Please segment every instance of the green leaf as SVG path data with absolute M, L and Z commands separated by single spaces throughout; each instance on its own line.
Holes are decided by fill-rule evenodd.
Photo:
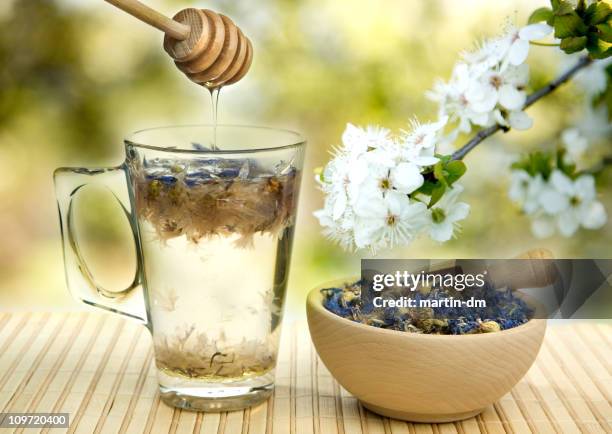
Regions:
M 575 36 L 583 36 L 588 32 L 588 27 L 583 22 L 581 18 L 574 12 L 573 13 L 555 17 L 553 26 L 555 30 L 554 36 L 559 39 Z
M 606 2 L 600 1 L 591 4 L 587 9 L 585 15 L 585 22 L 590 25 L 595 25 L 603 23 L 607 21 L 612 13 L 612 9 L 610 7 Z
M 431 196 L 433 192 L 433 191 L 438 184 L 437 182 L 433 182 L 428 180 L 426 180 L 423 184 L 416 192 L 417 193 L 426 194 L 424 195 Z
M 592 20 L 595 14 L 596 10 L 596 6 L 597 2 L 590 4 L 587 8 L 583 17 L 585 22 L 588 24 L 592 24 Z
M 449 185 L 450 186 L 459 179 L 463 176 L 467 169 L 465 163 L 457 160 L 449 162 L 446 166 L 446 170 L 448 173 L 447 178 L 446 178 Z
M 434 165 L 434 177 L 439 181 L 442 183 L 446 183 L 446 173 L 444 169 L 444 163 L 440 161 Z
M 553 15 L 553 11 L 549 8 L 543 7 L 536 9 L 531 15 L 528 20 L 528 24 L 532 24 L 540 22 L 545 22 L 549 20 Z
M 430 202 L 429 203 L 428 208 L 430 208 L 436 204 L 442 197 L 444 194 L 446 190 L 446 186 L 444 184 L 440 183 L 433 189 L 431 196 Z
M 573 179 L 577 176 L 576 169 L 576 165 L 572 163 L 566 163 L 564 158 L 567 152 L 565 148 L 558 148 L 556 155 L 556 164 L 557 168 L 567 175 L 569 177 Z
M 612 54 L 612 47 L 608 46 L 608 48 L 604 49 L 600 49 L 596 52 L 590 53 L 593 58 L 596 59 L 604 59 L 609 58 Z
M 601 23 L 603 24 L 599 24 L 595 27 L 598 29 L 599 38 L 604 41 L 608 43 L 612 43 L 612 26 L 608 23 Z
M 552 171 L 555 156 L 552 153 L 537 151 L 524 156 L 516 163 L 512 164 L 511 168 L 518 170 L 524 170 L 532 176 L 535 176 L 540 173 L 544 179 L 548 179 Z
M 436 153 L 434 156 L 439 159 L 442 163 L 446 163 L 450 161 L 451 161 L 452 155 L 445 155 Z
M 553 13 L 555 16 L 559 16 L 575 14 L 575 12 L 574 8 L 572 4 L 564 0 L 560 0 L 558 7 L 554 9 Z
M 603 59 L 609 57 L 612 53 L 612 45 L 600 39 L 597 34 L 593 33 L 588 35 L 586 47 L 591 57 L 595 59 Z
M 587 43 L 587 36 L 580 36 L 578 37 L 570 37 L 566 38 L 561 41 L 560 46 L 561 50 L 568 54 L 574 53 L 582 50 L 586 47 Z
M 314 173 L 320 182 L 325 182 L 324 171 L 325 168 L 323 167 L 318 167 L 314 169 Z

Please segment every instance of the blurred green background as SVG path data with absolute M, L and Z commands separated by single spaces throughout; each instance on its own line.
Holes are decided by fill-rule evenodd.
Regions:
M 183 77 L 161 48 L 162 35 L 100 0 L 1 0 L 0 7 L 0 143 L 0 309 L 73 309 L 79 305 L 69 297 L 64 281 L 57 213 L 52 181 L 52 170 L 59 166 L 108 166 L 122 161 L 122 137 L 132 131 L 151 126 L 211 122 L 209 94 Z M 436 106 L 424 97 L 438 76 L 447 79 L 460 51 L 473 47 L 476 40 L 498 33 L 508 21 L 522 26 L 532 10 L 548 2 L 528 0 L 426 0 L 261 0 L 161 1 L 147 2 L 170 15 L 186 6 L 208 7 L 231 16 L 254 42 L 255 58 L 252 70 L 245 80 L 221 92 L 220 122 L 258 124 L 295 129 L 307 137 L 309 144 L 298 219 L 289 295 L 289 312 L 301 313 L 305 291 L 322 281 L 358 273 L 361 254 L 346 254 L 323 239 L 312 213 L 322 205 L 322 195 L 316 190 L 311 171 L 326 162 L 332 145 L 337 144 L 347 121 L 357 124 L 379 123 L 391 128 L 403 128 L 415 114 L 423 121 L 436 119 Z M 378 257 L 511 257 L 533 247 L 548 247 L 559 257 L 610 257 L 612 222 L 600 231 L 581 231 L 570 240 L 558 236 L 541 242 L 531 235 L 528 222 L 507 199 L 508 167 L 512 154 L 552 143 L 580 108 L 580 92 L 570 85 L 529 110 L 536 124 L 529 132 L 498 135 L 467 157 L 468 172 L 463 181 L 472 211 L 459 238 L 441 246 L 425 238 L 405 249 L 383 253 Z M 119 242 L 121 220 L 105 202 L 92 200 L 88 207 L 94 211 L 88 222 L 99 228 L 93 238 L 100 264 L 119 280 L 131 274 L 130 250 Z M 532 87 L 537 87 L 559 73 L 560 55 L 551 48 L 531 47 Z M 605 188 L 602 200 L 612 215 L 610 188 Z M 604 184 L 609 187 L 611 176 L 607 172 Z

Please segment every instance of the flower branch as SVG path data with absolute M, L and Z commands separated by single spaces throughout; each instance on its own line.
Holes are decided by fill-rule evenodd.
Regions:
M 548 95 L 554 91 L 559 87 L 570 80 L 577 72 L 591 64 L 592 60 L 588 56 L 584 56 L 571 68 L 545 86 L 529 95 L 526 99 L 522 109 L 526 109 L 542 98 Z M 500 131 L 508 132 L 511 127 L 506 127 L 496 123 L 495 125 L 482 129 L 470 140 L 452 155 L 453 160 L 462 160 L 466 155 L 483 141 L 489 137 Z
M 612 10 L 606 2 L 594 0 L 589 6 L 582 0 L 574 7 L 565 0 L 551 0 L 551 8 L 540 8 L 530 17 L 528 25 L 522 28 L 509 27 L 502 35 L 483 42 L 473 51 L 462 53 L 448 81 L 438 80 L 427 96 L 438 105 L 438 122 L 423 124 L 413 119 L 408 130 L 393 135 L 388 129 L 372 126 L 363 129 L 349 124 L 332 159 L 317 175 L 316 179 L 325 196 L 324 208 L 315 213 L 327 237 L 348 250 L 367 248 L 375 250 L 407 245 L 420 235 L 427 234 L 433 241 L 444 242 L 453 238 L 460 229 L 460 221 L 468 216 L 471 206 L 458 200 L 463 188 L 457 182 L 467 170 L 462 159 L 483 141 L 499 131 L 529 130 L 534 124 L 525 110 L 591 65 L 594 59 L 606 59 L 612 55 L 610 46 Z M 608 219 L 603 203 L 598 201 L 594 176 L 588 171 L 576 169 L 589 141 L 578 127 L 564 131 L 561 138 L 565 146 L 554 152 L 537 152 L 528 155 L 513 165 L 513 186 L 510 199 L 520 204 L 524 212 L 532 217 L 534 234 L 547 237 L 557 231 L 568 237 L 580 228 L 599 229 Z M 530 45 L 552 45 L 541 41 L 552 33 L 560 41 L 559 48 L 566 53 L 589 52 L 574 65 L 547 85 L 528 95 L 526 91 L 530 74 L 527 62 Z M 607 110 L 609 82 L 607 74 L 612 72 L 605 61 L 599 61 L 588 71 L 598 73 L 601 79 L 590 82 L 591 89 L 597 88 L 599 102 L 592 100 Z M 451 155 L 440 154 L 438 145 L 455 141 L 459 134 L 466 135 L 473 132 L 475 136 Z M 591 136 L 597 130 L 585 128 Z M 598 116 L 589 116 L 591 122 Z

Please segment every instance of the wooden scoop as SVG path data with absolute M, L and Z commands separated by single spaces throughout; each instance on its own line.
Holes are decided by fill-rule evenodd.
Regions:
M 191 80 L 210 89 L 217 88 L 235 83 L 244 77 L 250 68 L 253 56 L 253 50 L 251 42 L 233 22 L 230 18 L 206 9 L 189 8 L 180 11 L 171 19 L 136 0 L 104 0 L 165 33 L 164 49 L 174 60 L 177 67 Z
M 507 286 L 513 290 L 529 288 L 541 288 L 554 284 L 560 277 L 553 261 L 553 253 L 546 249 L 539 248 L 527 251 L 511 260 L 504 260 L 494 261 L 488 266 L 486 279 L 496 288 Z M 468 273 L 477 274 L 482 272 L 482 261 L 474 262 L 466 261 L 461 263 L 461 269 L 455 268 L 461 260 L 437 263 L 432 271 L 441 272 L 454 271 L 460 273 Z

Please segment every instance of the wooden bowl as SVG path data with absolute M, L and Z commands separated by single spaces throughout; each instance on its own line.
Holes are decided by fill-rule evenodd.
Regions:
M 307 297 L 307 319 L 312 340 L 321 359 L 330 372 L 344 388 L 357 397 L 366 408 L 385 416 L 415 422 L 449 422 L 475 416 L 504 395 L 524 376 L 536 358 L 545 334 L 546 319 L 533 319 L 518 327 L 493 333 L 466 335 L 436 335 L 418 334 L 382 329 L 350 321 L 334 314 L 323 306 L 321 288 L 340 287 L 349 280 L 329 282 L 312 290 Z M 537 308 L 535 303 L 526 297 L 527 304 Z

